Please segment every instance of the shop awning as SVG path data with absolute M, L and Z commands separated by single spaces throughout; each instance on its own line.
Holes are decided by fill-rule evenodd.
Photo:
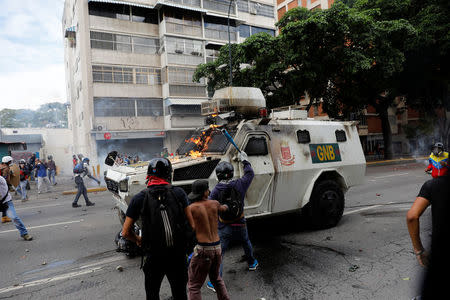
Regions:
M 97 2 L 104 3 L 117 4 L 128 5 L 138 7 L 153 9 L 155 7 L 151 5 L 142 4 L 133 2 L 122 1 L 118 0 L 90 0 L 87 2 Z

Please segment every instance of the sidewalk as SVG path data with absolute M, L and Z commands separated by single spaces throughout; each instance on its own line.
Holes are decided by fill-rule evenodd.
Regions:
M 426 161 L 428 158 L 428 156 L 419 156 L 417 157 L 408 157 L 402 158 L 402 157 L 389 160 L 379 160 L 367 161 L 366 164 L 368 167 L 371 166 L 392 165 L 400 163 L 410 163 Z

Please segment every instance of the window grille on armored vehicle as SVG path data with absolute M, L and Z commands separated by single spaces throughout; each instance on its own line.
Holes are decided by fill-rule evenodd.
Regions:
M 298 130 L 297 133 L 297 137 L 298 143 L 302 143 L 305 144 L 310 143 L 311 139 L 310 140 L 310 135 L 309 131 L 305 130 Z
M 268 149 L 266 139 L 263 137 L 251 137 L 249 140 L 245 149 L 245 151 L 248 156 L 252 156 L 267 155 L 268 153 Z
M 337 142 L 345 142 L 347 140 L 345 131 L 343 130 L 336 130 L 335 133 L 336 138 Z
M 114 181 L 107 178 L 105 178 L 105 182 L 107 186 L 107 189 L 112 192 L 116 194 L 118 194 L 119 190 L 119 188 L 118 183 Z
M 218 159 L 212 160 L 202 163 L 186 167 L 180 168 L 174 170 L 173 181 L 178 181 L 198 179 L 205 179 L 209 178 L 212 173 L 217 165 L 221 161 Z

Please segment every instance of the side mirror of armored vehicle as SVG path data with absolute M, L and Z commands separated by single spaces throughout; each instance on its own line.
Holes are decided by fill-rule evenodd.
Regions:
M 117 151 L 113 151 L 109 153 L 108 153 L 107 157 L 105 159 L 105 164 L 109 166 L 113 166 L 117 157 L 118 153 Z

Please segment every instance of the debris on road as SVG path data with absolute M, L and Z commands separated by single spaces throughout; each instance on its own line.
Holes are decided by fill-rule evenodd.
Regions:
M 46 265 L 48 263 L 45 261 L 43 261 L 41 265 Z
M 349 268 L 349 272 L 355 272 L 358 268 L 359 270 L 359 266 L 357 265 L 353 265 Z
M 117 269 L 120 273 L 121 272 L 123 271 L 123 267 L 120 265 L 119 264 L 116 268 L 116 271 Z

